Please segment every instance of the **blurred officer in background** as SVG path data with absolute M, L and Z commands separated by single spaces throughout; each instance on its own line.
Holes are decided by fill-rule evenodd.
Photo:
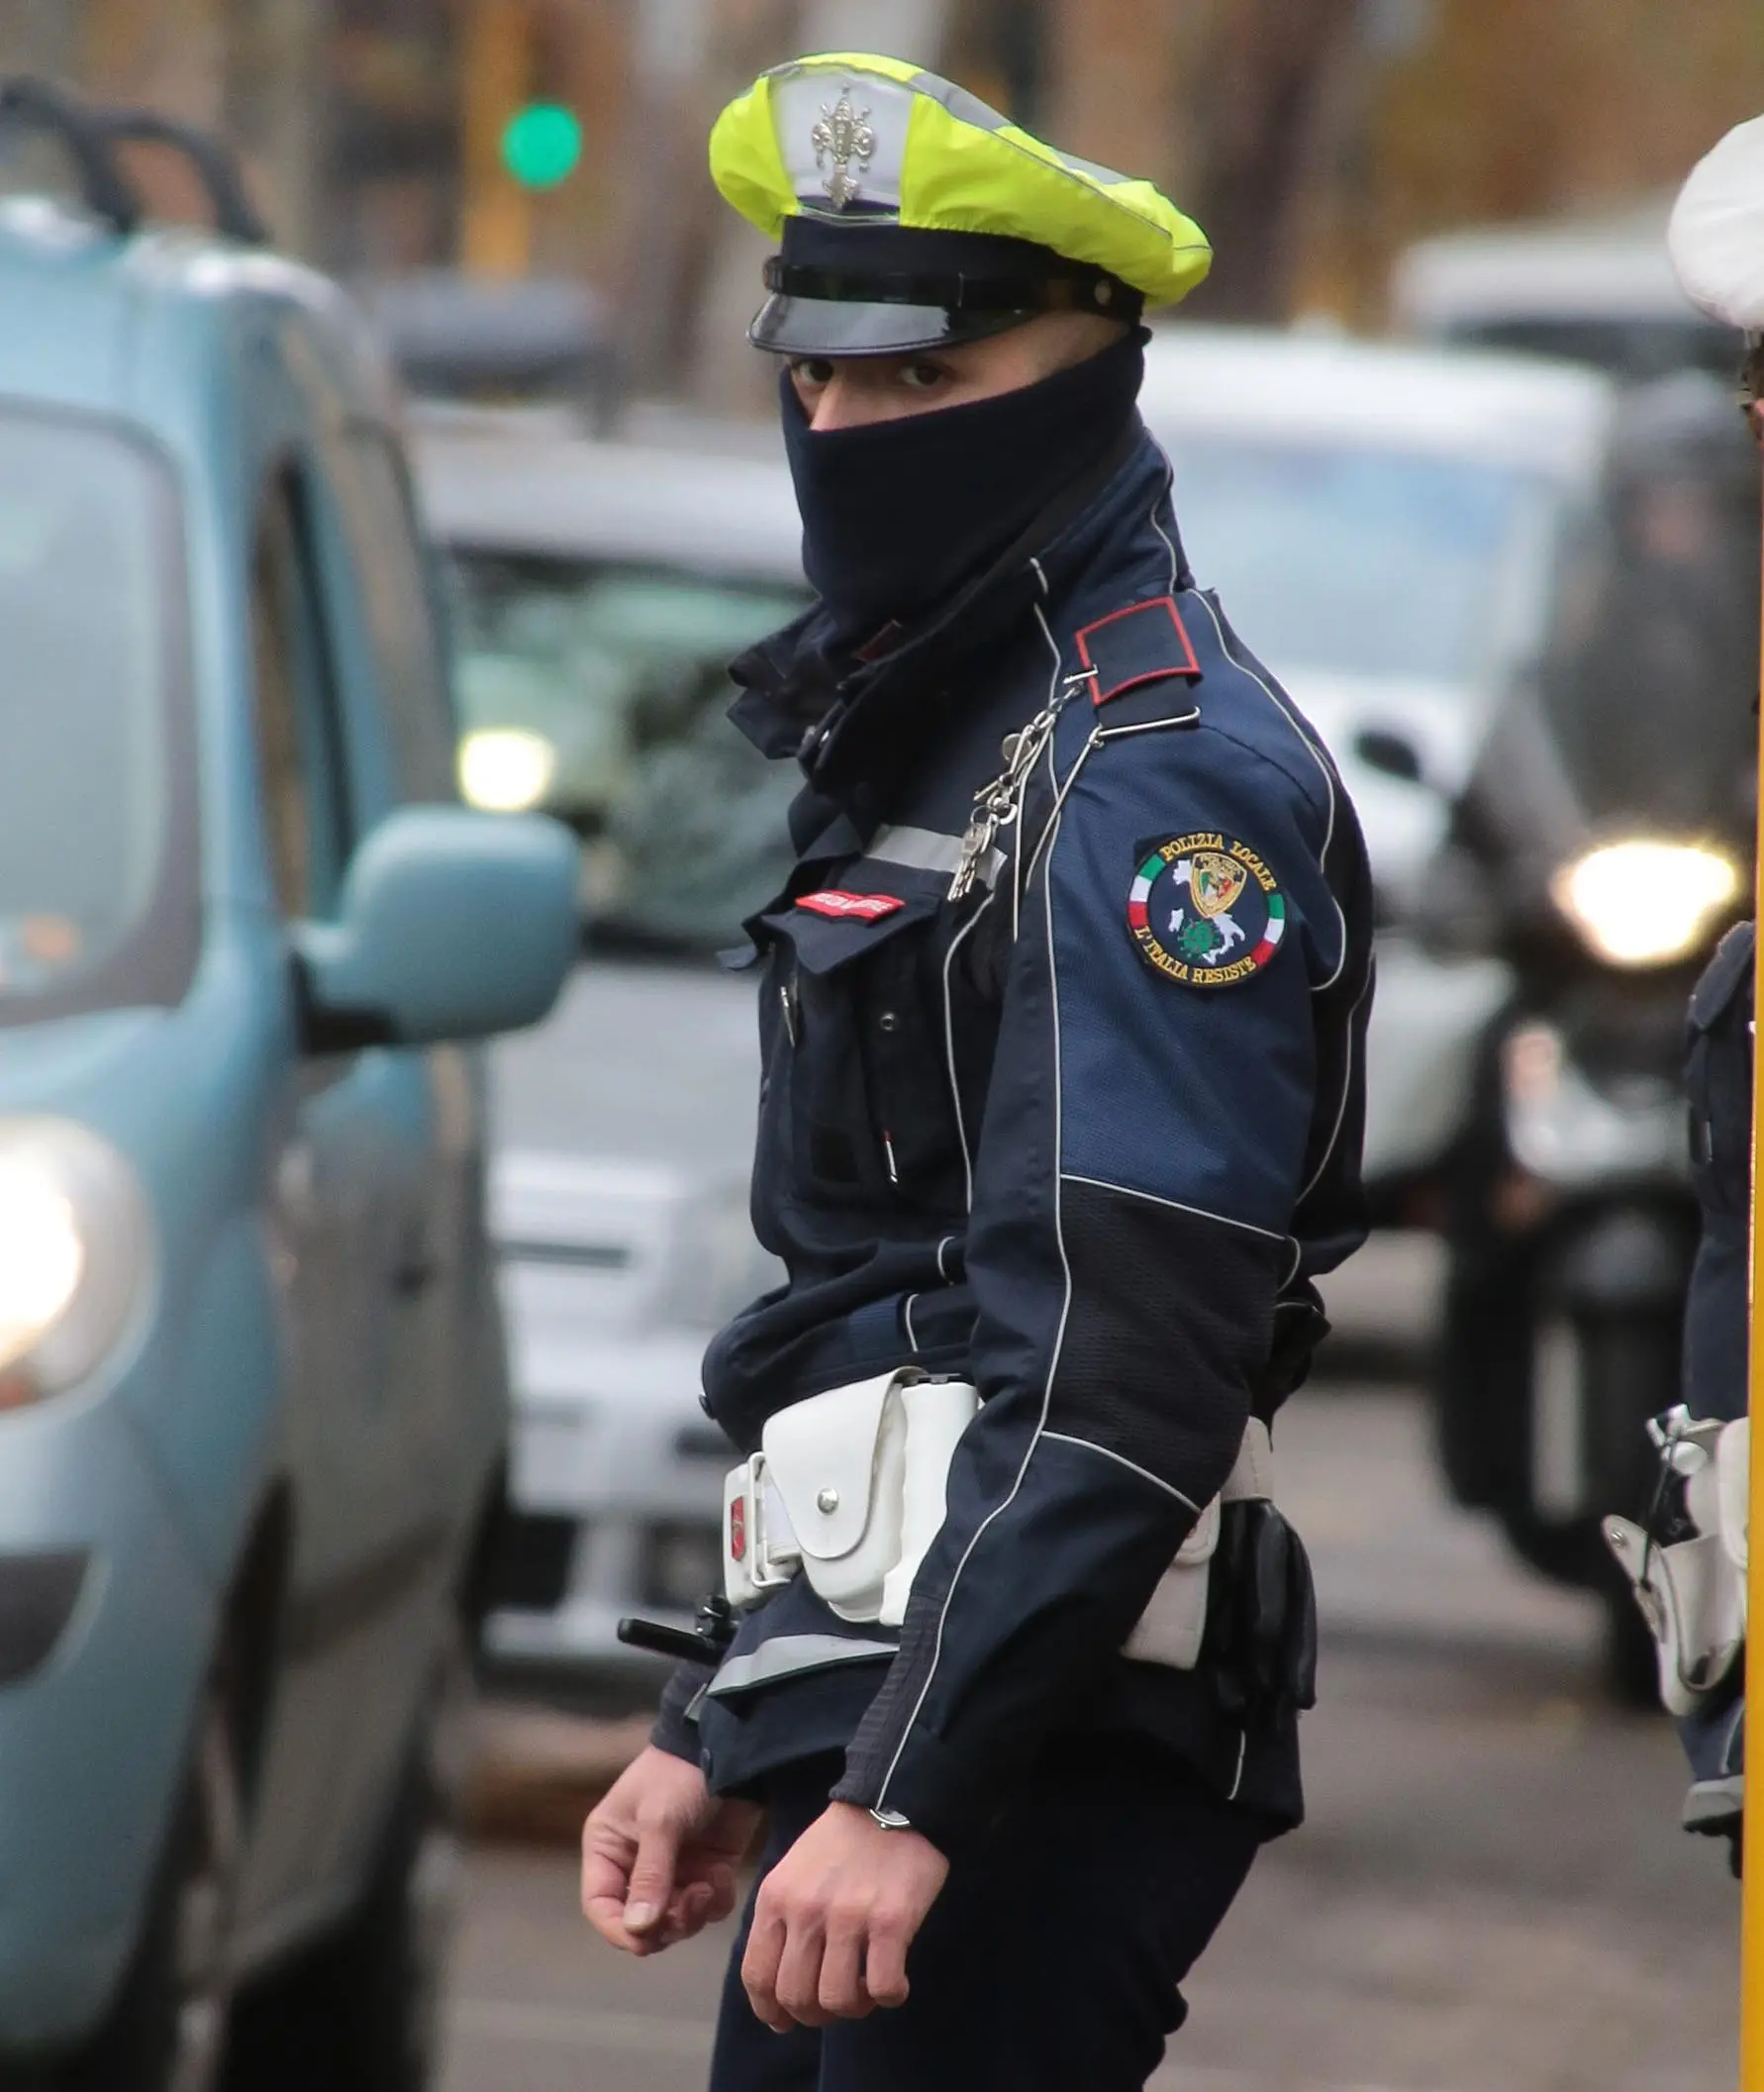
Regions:
M 1754 927 L 1743 922 L 1726 935 L 1694 993 L 1689 1014 L 1687 1079 L 1693 1175 L 1700 1211 L 1700 1239 L 1686 1305 L 1683 1402 L 1648 1426 L 1661 1459 L 1658 1486 L 1642 1523 L 1613 1516 L 1604 1524 L 1608 1544 L 1631 1580 L 1643 1618 L 1656 1639 L 1661 1702 L 1674 1717 L 1694 1775 L 1682 1812 L 1687 1831 L 1727 1839 L 1737 1874 L 1743 1817 L 1748 1446 L 1747 1394 Z
M 836 54 L 780 66 L 722 115 L 711 159 L 723 195 L 780 245 L 750 340 L 783 358 L 780 402 L 818 606 L 737 663 L 736 721 L 768 754 L 801 763 L 794 877 L 750 924 L 764 1053 L 752 1217 L 788 1275 L 711 1345 L 706 1404 L 745 1457 L 730 1476 L 726 1571 L 735 1627 L 670 1685 L 653 1740 L 585 1826 L 584 1909 L 615 1945 L 651 1954 L 733 1909 L 734 1867 L 766 1812 L 766 1843 L 724 2002 L 712 2077 L 717 2092 L 1140 2087 L 1185 2012 L 1178 1985 L 1241 1886 L 1259 1844 L 1300 1819 L 1296 1712 L 1311 1701 L 1316 1632 L 1304 1554 L 1272 1504 L 1268 1425 L 1325 1328 L 1312 1283 L 1361 1242 L 1362 1041 L 1370 989 L 1370 890 L 1357 820 L 1317 738 L 1192 579 L 1176 531 L 1167 462 L 1137 418 L 1145 306 L 1177 301 L 1208 268 L 1203 234 L 1149 185 L 1052 151 L 950 83 L 890 58 Z
M 1748 1390 L 1751 1135 L 1755 934 L 1749 921 L 1730 930 L 1699 984 L 1691 1004 L 1688 1075 L 1693 1170 L 1701 1212 L 1701 1236 L 1686 1309 L 1685 1403 L 1690 1416 L 1728 1425 L 1746 1416 Z M 1686 1830 L 1729 1839 L 1736 1873 L 1743 1809 L 1744 1643 L 1740 1644 L 1678 1726 L 1694 1774 L 1683 1812 Z M 1744 1498 L 1721 1505 L 1717 1523 L 1731 1528 L 1737 1511 L 1737 1545 L 1723 1545 L 1739 1627 L 1744 1630 Z M 1745 1480 L 1750 1431 L 1723 1432 L 1715 1446 L 1717 1472 L 1724 1456 L 1737 1484 Z
M 1686 1831 L 1728 1840 L 1732 1870 L 1738 1874 L 1743 1831 L 1747 1522 L 1750 1459 L 1748 1400 L 1755 926 L 1745 921 L 1727 933 L 1695 989 L 1689 1009 L 1686 1070 L 1692 1172 L 1700 1213 L 1700 1237 L 1686 1304 L 1682 1404 L 1649 1425 L 1660 1455 L 1659 1485 L 1642 1525 L 1612 1517 L 1605 1527 L 1613 1551 L 1632 1580 L 1639 1607 L 1657 1642 L 1661 1702 L 1675 1718 L 1693 1775 L 1681 1816 Z M 1764 339 L 1750 344 L 1744 384 L 1753 434 L 1764 440 Z

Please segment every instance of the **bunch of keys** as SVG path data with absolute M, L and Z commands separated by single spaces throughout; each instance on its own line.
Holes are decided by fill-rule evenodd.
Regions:
M 1066 689 L 1018 733 L 1007 737 L 1004 746 L 1006 770 L 975 794 L 975 811 L 963 835 L 957 864 L 951 878 L 947 899 L 959 900 L 969 892 L 999 834 L 1018 820 L 1029 775 L 1045 748 L 1074 684 L 1087 680 L 1087 676 L 1071 678 Z

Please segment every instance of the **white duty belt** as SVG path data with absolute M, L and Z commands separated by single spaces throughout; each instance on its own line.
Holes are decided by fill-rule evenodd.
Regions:
M 760 1449 L 727 1476 L 724 1527 L 725 1592 L 734 1608 L 744 1611 L 802 1572 L 829 1608 L 846 1621 L 899 1627 L 918 1568 L 944 1522 L 948 1472 L 956 1445 L 980 1406 L 976 1388 L 966 1381 L 929 1378 L 899 1370 L 811 1397 L 782 1410 L 765 1425 Z M 1211 1559 L 1218 1544 L 1222 1503 L 1273 1496 L 1272 1451 L 1268 1427 L 1252 1418 L 1226 1485 L 1203 1510 L 1123 1648 L 1128 1657 L 1183 1669 L 1195 1667 L 1205 1630 Z

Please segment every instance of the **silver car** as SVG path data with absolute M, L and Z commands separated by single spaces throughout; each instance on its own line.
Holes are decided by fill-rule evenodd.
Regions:
M 699 1361 L 710 1333 L 778 1276 L 754 1244 L 745 1206 L 758 1086 L 751 984 L 721 972 L 715 955 L 785 879 L 792 857 L 783 837 L 794 773 L 763 760 L 723 717 L 733 692 L 724 664 L 806 603 L 795 501 L 781 462 L 709 450 L 732 437 L 698 432 L 691 450 L 464 424 L 431 430 L 418 446 L 422 493 L 453 566 L 463 787 L 480 805 L 543 805 L 571 821 L 582 840 L 583 902 L 596 962 L 578 971 L 552 1021 L 492 1063 L 499 1146 L 491 1186 L 519 1412 L 511 1489 L 516 1507 L 486 1639 L 496 1669 L 555 1689 L 649 1683 L 656 1663 L 617 1643 L 616 1621 L 633 1610 L 683 1623 L 721 1576 L 718 1531 L 729 1443 L 699 1408 Z

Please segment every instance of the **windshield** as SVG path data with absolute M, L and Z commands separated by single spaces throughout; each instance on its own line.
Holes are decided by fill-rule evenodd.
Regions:
M 193 764 L 183 675 L 183 632 L 174 501 L 163 470 L 147 452 L 100 424 L 0 412 L 0 1023 L 15 1024 L 107 1007 L 179 1001 L 193 972 L 199 930 Z
M 1232 626 L 1281 676 L 1314 672 L 1457 685 L 1497 684 L 1541 645 L 1553 530 L 1560 503 L 1547 481 L 1509 467 L 1375 448 L 1219 437 L 1178 437 L 1167 444 L 1174 470 L 1174 497 L 1185 548 L 1201 585 L 1218 589 Z
M 797 614 L 808 598 L 798 589 L 596 561 L 467 552 L 455 554 L 457 678 L 466 789 L 473 796 L 474 772 L 507 748 L 528 765 L 527 801 L 568 819 L 583 837 L 585 894 L 591 935 L 602 942 L 707 950 L 738 941 L 741 922 L 781 888 L 793 859 L 785 813 L 802 780 L 794 765 L 768 762 L 724 716 L 735 693 L 727 662 Z
M 1644 381 L 1691 368 L 1702 369 L 1730 384 L 1737 356 L 1732 330 L 1686 311 L 1682 319 L 1655 316 L 1617 318 L 1578 315 L 1508 318 L 1466 322 L 1444 330 L 1446 339 L 1476 347 L 1552 356 L 1603 367 L 1631 380 Z
M 1562 652 L 1544 683 L 1545 717 L 1582 818 L 1597 828 L 1626 822 L 1680 834 L 1715 836 L 1750 851 L 1754 799 L 1760 550 L 1754 460 L 1734 415 L 1733 449 L 1711 462 L 1660 458 L 1615 475 L 1607 503 L 1604 537 L 1576 592 Z

